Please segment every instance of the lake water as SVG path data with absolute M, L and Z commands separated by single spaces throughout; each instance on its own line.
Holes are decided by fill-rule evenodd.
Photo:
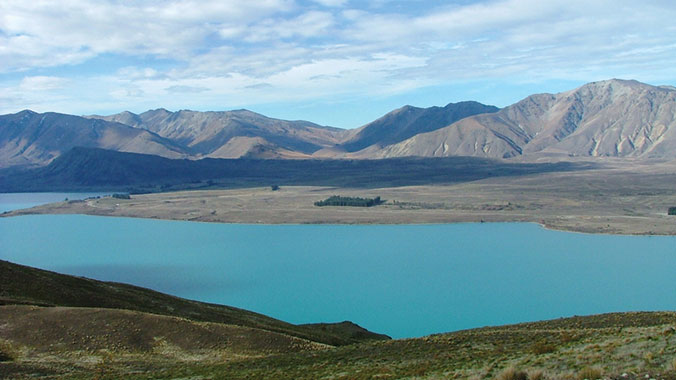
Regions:
M 0 258 L 26 265 L 104 280 L 126 282 L 193 299 L 241 307 L 294 323 L 327 322 L 350 320 L 372 330 L 396 337 L 410 337 L 474 327 L 615 311 L 676 309 L 676 238 L 593 235 L 548 231 L 534 224 L 502 223 L 435 225 L 237 225 L 69 215 L 43 215 L 0 218 Z
M 43 204 L 64 201 L 65 199 L 74 200 L 97 196 L 110 195 L 110 192 L 104 193 L 99 192 L 91 193 L 51 193 L 48 192 L 44 193 L 0 193 L 0 213 L 19 209 L 28 208 Z

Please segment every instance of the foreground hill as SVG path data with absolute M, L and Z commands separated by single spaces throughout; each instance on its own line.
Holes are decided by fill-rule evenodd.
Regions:
M 187 152 L 179 145 L 150 132 L 122 124 L 100 120 L 92 120 L 70 115 L 51 113 L 40 114 L 30 111 L 23 111 L 18 113 L 0 116 L 0 168 L 15 166 L 44 166 L 63 153 L 77 146 L 83 146 L 110 149 L 118 151 L 152 154 L 172 158 L 180 158 L 188 156 Z
M 103 378 L 107 379 L 192 378 L 231 379 L 261 378 L 290 379 L 340 378 L 347 379 L 394 378 L 436 379 L 441 378 L 531 379 L 638 378 L 676 379 L 676 312 L 617 313 L 467 330 L 419 338 L 396 340 L 372 340 L 340 347 L 333 347 L 297 337 L 294 333 L 276 332 L 262 327 L 247 327 L 229 322 L 198 322 L 193 316 L 185 318 L 131 310 L 91 307 L 35 306 L 36 302 L 47 304 L 100 294 L 99 301 L 109 297 L 119 300 L 131 295 L 130 304 L 138 309 L 138 293 L 143 293 L 147 300 L 158 300 L 151 306 L 158 307 L 166 302 L 182 311 L 181 302 L 190 302 L 127 285 L 98 282 L 24 267 L 0 261 L 2 298 L 7 305 L 0 306 L 0 378 Z M 355 330 L 354 325 L 324 325 L 319 331 L 338 334 Z M 201 306 L 216 310 L 225 307 L 195 303 L 196 316 L 202 315 Z M 251 323 L 248 312 L 233 309 Z M 266 320 L 264 316 L 256 315 L 256 321 Z
M 312 341 L 333 345 L 350 344 L 366 339 L 388 339 L 383 335 L 370 333 L 349 323 L 337 324 L 332 329 L 322 328 L 318 325 L 297 326 L 259 314 L 237 308 L 188 300 L 164 294 L 147 289 L 125 284 L 105 282 L 60 274 L 19 265 L 0 260 L 0 304 L 9 305 L 15 304 L 24 305 L 102 308 L 122 309 L 184 318 L 195 321 L 221 323 L 247 327 L 284 334 Z
M 175 142 L 191 150 L 193 154 L 201 157 L 224 158 L 254 157 L 265 158 L 290 158 L 307 157 L 316 151 L 337 144 L 348 131 L 342 129 L 322 126 L 306 121 L 289 121 L 270 118 L 247 110 L 240 110 L 221 112 L 203 112 L 184 110 L 173 112 L 161 109 L 144 112 L 138 115 L 128 112 L 107 116 L 89 116 L 110 121 L 114 121 L 150 131 Z
M 676 88 L 665 86 L 658 87 L 638 82 L 613 79 L 607 81 L 593 82 L 573 90 L 557 94 L 539 94 L 530 96 L 519 102 L 494 113 L 472 116 L 432 132 L 420 134 L 374 153 L 378 157 L 423 156 L 431 157 L 468 156 L 507 158 L 518 156 L 565 156 L 663 158 L 672 159 L 676 157 Z

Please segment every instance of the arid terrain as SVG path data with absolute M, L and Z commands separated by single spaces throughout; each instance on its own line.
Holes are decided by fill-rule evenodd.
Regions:
M 269 187 L 244 188 L 220 190 L 188 191 L 135 195 L 130 200 L 106 198 L 56 203 L 3 214 L 9 216 L 32 214 L 83 214 L 231 223 L 336 223 L 345 224 L 368 223 L 397 224 L 475 222 L 536 222 L 553 229 L 593 233 L 676 235 L 676 216 L 667 216 L 668 207 L 676 205 L 676 167 L 673 163 L 638 162 L 628 165 L 624 162 L 619 166 L 608 160 L 602 169 L 534 174 L 521 176 L 497 177 L 455 184 L 372 188 L 344 188 L 313 186 L 283 186 L 275 192 Z M 316 207 L 313 202 L 335 195 L 369 197 L 381 196 L 387 203 L 374 207 Z

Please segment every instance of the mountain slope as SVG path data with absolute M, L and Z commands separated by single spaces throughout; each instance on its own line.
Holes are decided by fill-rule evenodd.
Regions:
M 327 160 L 309 159 L 305 160 L 219 159 L 206 158 L 198 160 L 170 159 L 152 155 L 119 152 L 94 148 L 73 148 L 44 167 L 21 171 L 0 170 L 0 192 L 37 191 L 111 190 L 115 189 L 138 193 L 209 187 L 242 187 L 280 185 L 315 185 L 353 187 L 373 187 L 455 183 L 497 176 L 512 176 L 545 172 L 583 170 L 592 166 L 572 163 L 538 163 L 528 164 L 503 162 L 490 159 L 467 157 L 429 158 L 396 158 L 384 160 Z
M 541 94 L 533 95 L 496 113 L 472 116 L 430 133 L 420 134 L 402 142 L 385 148 L 375 153 L 376 157 L 423 156 L 437 157 L 459 155 L 501 158 L 535 154 L 602 157 L 676 158 L 676 90 L 667 86 L 656 87 L 638 82 L 613 79 L 607 81 L 593 82 L 573 90 L 557 94 Z
M 355 152 L 376 144 L 380 146 L 387 146 L 407 139 L 418 134 L 432 131 L 442 128 L 466 117 L 478 114 L 498 112 L 499 108 L 472 101 L 466 101 L 457 103 L 451 103 L 443 107 L 418 108 L 410 106 L 406 106 L 391 112 L 353 132 L 351 137 L 340 146 L 348 152 Z
M 284 158 L 306 157 L 320 149 L 333 146 L 341 141 L 347 131 L 341 129 L 321 126 L 305 121 L 288 121 L 270 118 L 247 110 L 240 110 L 221 112 L 201 112 L 185 110 L 170 112 L 164 109 L 158 109 L 145 112 L 139 115 L 127 112 L 109 116 L 90 116 L 97 118 L 124 123 L 134 127 L 145 129 L 172 140 L 191 149 L 194 154 L 214 158 L 238 158 L 244 156 L 269 158 L 269 156 Z M 270 150 L 277 154 L 269 154 Z
M 501 110 L 475 102 L 451 103 L 444 107 L 419 108 L 406 106 L 394 111 L 356 130 L 345 130 L 321 126 L 305 121 L 287 121 L 270 118 L 245 110 L 221 112 L 171 111 L 159 109 L 138 114 L 123 112 L 115 115 L 81 117 L 51 113 L 39 114 L 29 111 L 0 116 L 0 169 L 15 166 L 42 166 L 72 147 L 81 146 L 157 155 L 170 158 L 261 158 L 268 159 L 347 158 L 369 159 L 410 156 L 436 157 L 471 156 L 502 159 L 516 157 L 622 157 L 648 159 L 676 159 L 676 88 L 669 86 L 653 86 L 635 81 L 613 79 L 584 85 L 576 89 L 556 94 L 535 94 Z
M 0 116 L 0 168 L 15 166 L 38 166 L 45 165 L 64 152 L 76 146 L 103 148 L 126 152 L 147 153 L 172 158 L 181 158 L 188 154 L 178 145 L 153 133 L 118 123 L 99 120 L 88 119 L 76 116 L 54 113 L 48 113 L 40 114 L 27 110 L 18 113 Z

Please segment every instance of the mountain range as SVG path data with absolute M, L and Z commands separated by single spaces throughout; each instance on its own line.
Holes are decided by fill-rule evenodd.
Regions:
M 419 134 L 397 144 L 391 145 L 375 153 L 375 157 L 422 156 L 435 157 L 456 155 L 501 158 L 532 155 L 607 157 L 676 158 L 676 88 L 667 86 L 656 87 L 635 81 L 609 80 L 590 83 L 573 90 L 556 94 L 537 94 L 528 97 L 495 113 L 471 116 L 431 133 Z
M 421 108 L 405 106 L 359 128 L 348 130 L 319 125 L 306 121 L 288 121 L 271 118 L 246 110 L 212 112 L 153 110 L 138 114 L 127 112 L 107 116 L 92 115 L 83 117 L 54 113 L 41 114 L 26 110 L 18 113 L 0 116 L 0 168 L 44 166 L 73 147 L 101 148 L 123 152 L 150 154 L 174 159 L 229 158 L 285 159 L 336 158 L 371 159 L 415 156 L 426 157 L 468 156 L 503 159 L 518 157 L 553 158 L 580 157 L 623 157 L 657 159 L 674 159 L 676 155 L 676 89 L 670 86 L 654 86 L 631 80 L 613 79 L 589 83 L 572 90 L 556 94 L 535 94 L 502 109 L 471 101 L 448 104 L 444 107 Z

